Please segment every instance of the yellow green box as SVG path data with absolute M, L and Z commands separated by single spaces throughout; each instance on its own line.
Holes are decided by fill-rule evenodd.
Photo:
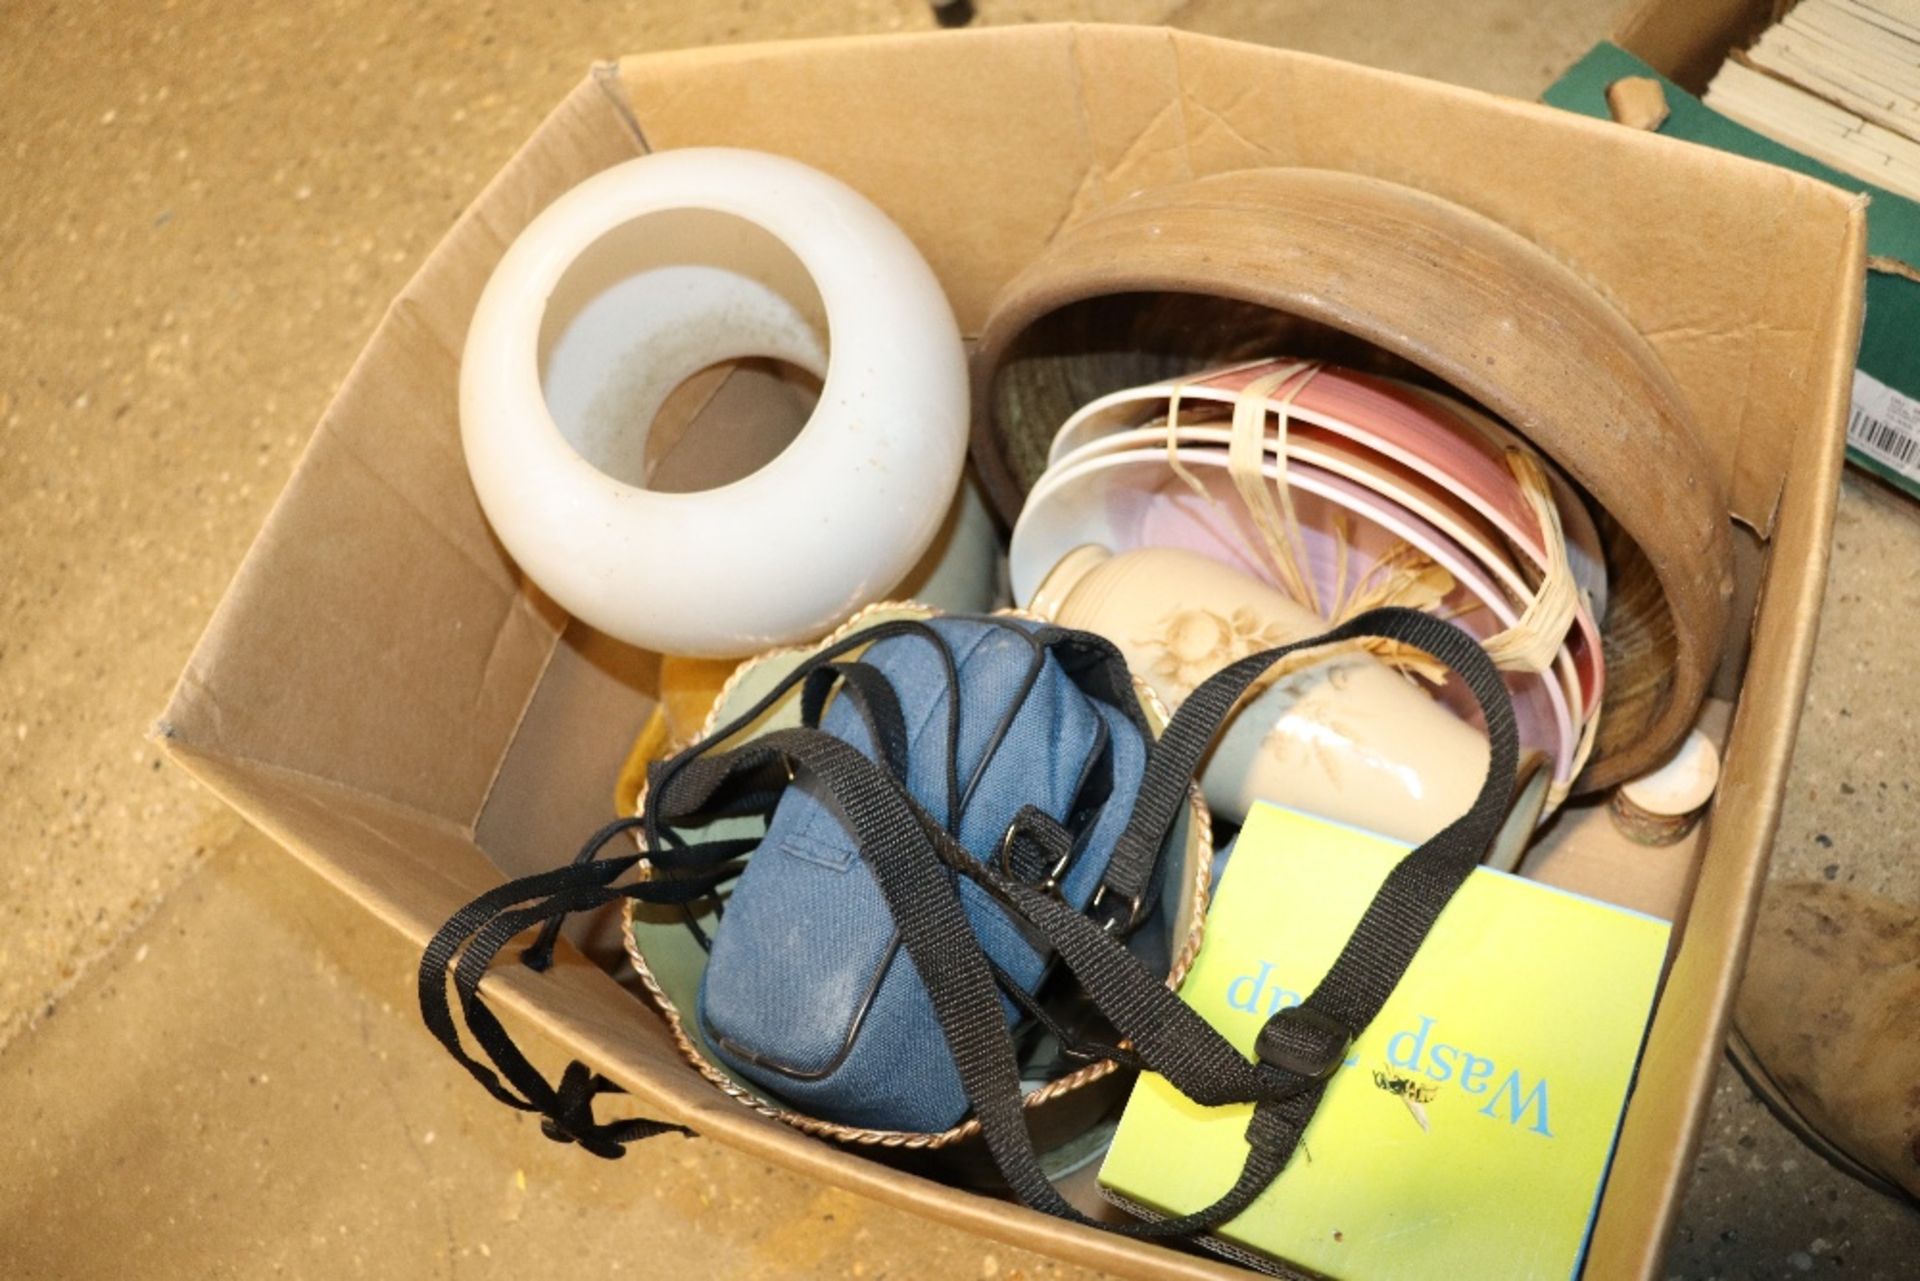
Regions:
M 1579 1265 L 1665 958 L 1670 927 L 1664 921 L 1481 867 L 1460 888 L 1374 1023 L 1363 1032 L 1327 1092 L 1292 1161 L 1271 1188 L 1219 1233 L 1220 1244 L 1355 1281 L 1425 1278 L 1573 1276 Z M 1245 1053 L 1272 1011 L 1300 1002 L 1324 975 L 1387 874 L 1409 848 L 1388 838 L 1275 806 L 1260 805 L 1243 829 L 1223 878 L 1203 949 L 1180 994 Z M 1159 1076 L 1147 1075 L 1135 1089 L 1099 1178 L 1108 1197 L 1151 1213 L 1180 1214 L 1213 1202 L 1233 1184 L 1246 1157 L 1249 1106 L 1206 1108 L 1192 1103 Z

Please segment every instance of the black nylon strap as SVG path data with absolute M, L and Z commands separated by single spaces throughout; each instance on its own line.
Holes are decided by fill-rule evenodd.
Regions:
M 1284 1155 L 1262 1151 L 1253 1158 L 1234 1192 L 1204 1213 L 1153 1223 L 1110 1225 L 1085 1217 L 1061 1196 L 1042 1171 L 1025 1121 L 1018 1069 L 990 965 L 972 933 L 951 874 L 983 875 L 981 866 L 865 756 L 846 743 L 816 731 L 786 730 L 766 734 L 733 753 L 694 762 L 668 780 L 664 803 L 671 809 L 704 802 L 732 772 L 759 767 L 761 753 L 777 753 L 811 774 L 840 807 L 894 917 L 905 950 L 925 986 L 992 1158 L 1022 1202 L 1056 1216 L 1145 1238 L 1177 1237 L 1214 1225 L 1242 1210 L 1284 1165 Z M 1284 1095 L 1286 1086 L 1267 1081 L 1109 935 L 1096 930 L 1103 946 L 1124 955 L 1145 985 L 1156 988 L 1190 1030 L 1211 1040 L 1216 1053 L 1236 1064 L 1250 1092 L 1221 1102 L 1241 1102 L 1267 1094 Z M 1086 920 L 1050 896 L 1010 880 L 1004 886 L 1054 904 L 1084 924 Z M 1262 1113 L 1258 1108 L 1250 1134 L 1260 1129 Z
M 1267 1136 L 1298 1135 L 1313 1109 L 1297 1102 L 1300 1087 L 1248 1061 L 1106 932 L 1052 896 L 1015 881 L 998 881 L 858 752 L 835 738 L 806 731 L 781 731 L 756 740 L 748 749 L 776 750 L 810 773 L 839 802 L 895 919 L 904 946 L 926 988 L 995 1166 L 1024 1203 L 1061 1218 L 1149 1239 L 1175 1238 L 1216 1226 L 1245 1209 L 1283 1168 L 1292 1147 Z M 1051 916 L 1079 942 L 1078 954 L 1091 953 L 1096 987 L 1118 991 L 1158 1017 L 1135 1044 L 1148 1066 L 1192 1075 L 1197 1091 L 1216 1104 L 1261 1100 L 1247 1131 L 1255 1147 L 1235 1187 L 1222 1200 L 1193 1214 L 1156 1222 L 1114 1225 L 1085 1217 L 1061 1196 L 1044 1173 L 1025 1121 L 1016 1059 L 999 1006 L 990 965 L 970 932 L 951 872 L 976 877 L 1034 907 L 1036 921 Z M 751 768 L 755 762 L 715 760 L 688 781 L 700 793 L 715 785 L 712 778 L 732 768 Z M 1145 1045 L 1180 1048 L 1179 1056 L 1159 1063 Z M 1182 1032 L 1196 1043 L 1180 1045 Z
M 685 1127 L 643 1118 L 601 1123 L 593 1118 L 592 1101 L 602 1093 L 620 1092 L 617 1085 L 577 1062 L 568 1067 L 558 1088 L 549 1085 L 521 1052 L 478 994 L 479 980 L 500 948 L 516 934 L 536 924 L 556 922 L 572 911 L 602 905 L 621 894 L 609 884 L 639 861 L 637 856 L 602 861 L 594 858 L 607 842 L 636 823 L 625 819 L 596 831 L 573 864 L 503 885 L 474 900 L 447 922 L 424 949 L 418 976 L 418 997 L 424 1023 L 451 1055 L 497 1100 L 515 1109 L 544 1115 L 543 1131 L 552 1139 L 579 1143 L 586 1150 L 610 1160 L 623 1154 L 627 1142 L 673 1132 L 692 1134 Z M 464 1051 L 446 995 L 447 966 L 471 939 L 455 977 L 463 1014 L 475 1039 L 498 1073 Z M 517 910 L 515 905 L 532 901 L 539 906 Z
M 810 729 L 779 731 L 717 756 L 698 746 L 654 768 L 647 826 L 649 849 L 662 866 L 698 873 L 716 854 L 661 839 L 662 824 L 716 803 L 730 781 L 779 762 L 811 771 L 841 807 L 895 917 L 909 959 L 923 979 L 993 1159 L 1023 1202 L 1061 1217 L 1088 1223 L 1047 1182 L 1025 1126 L 1017 1068 L 991 968 L 967 924 L 952 878 L 959 873 L 985 884 L 1044 935 L 1107 1018 L 1126 1035 L 1139 1059 L 1203 1105 L 1253 1102 L 1247 1162 L 1233 1189 L 1213 1205 L 1177 1218 L 1118 1227 L 1132 1236 L 1179 1237 L 1216 1226 L 1244 1210 L 1285 1167 L 1347 1045 L 1375 1016 L 1453 891 L 1477 863 L 1499 822 L 1518 756 L 1511 707 L 1497 670 L 1465 632 L 1416 611 L 1386 608 L 1359 617 L 1319 638 L 1249 657 L 1215 675 L 1188 698 L 1156 746 L 1108 882 L 1135 925 L 1149 903 L 1154 867 L 1199 761 L 1238 700 L 1273 663 L 1302 649 L 1363 636 L 1382 636 L 1425 650 L 1460 674 L 1483 710 L 1491 746 L 1489 776 L 1470 811 L 1402 860 L 1380 889 L 1340 956 L 1304 1005 L 1274 1016 L 1260 1036 L 1260 1063 L 1246 1060 L 1097 923 L 1038 889 L 977 861 L 907 795 L 902 782 L 846 743 Z M 581 1067 L 554 1090 L 521 1057 L 477 994 L 492 953 L 523 929 L 617 897 L 665 898 L 670 884 L 610 885 L 634 859 L 596 861 L 583 849 L 584 862 L 492 891 L 455 915 L 423 956 L 420 999 L 429 1027 L 490 1092 L 510 1105 L 547 1114 L 554 1131 L 603 1154 L 620 1142 L 591 1120 L 594 1077 Z M 476 1037 L 520 1095 L 461 1050 L 445 1002 L 444 969 L 467 937 L 477 936 L 455 972 L 463 1010 Z M 736 734 L 814 667 L 859 644 L 924 628 L 910 622 L 882 625 L 832 646 L 710 741 Z M 1084 648 L 1088 662 L 1098 667 L 1112 648 L 1103 642 Z
M 719 841 L 690 846 L 658 821 L 665 806 L 655 804 L 644 818 L 615 820 L 588 838 L 570 866 L 498 886 L 457 911 L 424 948 L 416 988 L 424 1023 L 451 1056 L 500 1102 L 520 1110 L 543 1113 L 547 1135 L 608 1157 L 620 1155 L 624 1141 L 685 1128 L 641 1120 L 601 1125 L 592 1118 L 592 1099 L 619 1087 L 578 1063 L 570 1065 L 556 1090 L 527 1061 L 479 995 L 480 981 L 499 949 L 521 931 L 539 924 L 539 937 L 522 952 L 522 962 L 536 971 L 547 969 L 565 917 L 627 897 L 682 906 L 706 897 L 740 869 L 736 860 L 751 852 L 752 842 Z M 944 636 L 920 619 L 901 619 L 868 627 L 816 652 L 729 724 L 665 765 L 651 768 L 656 788 L 715 744 L 738 734 L 803 681 L 802 718 L 816 725 L 832 680 L 842 678 L 883 760 L 897 774 L 906 768 L 907 734 L 897 694 L 874 669 L 835 661 L 839 656 L 890 637 L 911 636 L 930 644 L 946 673 L 952 713 L 947 719 L 947 810 L 956 817 L 966 798 L 954 766 L 961 727 L 957 664 Z M 738 788 L 721 797 L 718 783 L 783 760 L 777 753 L 752 752 L 716 774 L 697 806 L 675 811 L 683 818 L 704 807 L 706 817 L 769 812 L 778 801 L 782 788 Z M 656 875 L 643 885 L 613 888 L 610 883 L 640 860 L 633 858 L 598 861 L 599 853 L 612 837 L 643 826 Z M 490 1067 L 465 1052 L 446 996 L 447 967 L 456 959 L 461 1012 Z M 996 621 L 1030 639 L 1030 633 L 1005 620 Z
M 1018 883 L 997 885 L 1048 938 L 1102 1011 L 1130 1038 L 1141 1059 L 1202 1105 L 1257 1101 L 1248 1130 L 1249 1158 L 1235 1187 L 1213 1205 L 1177 1218 L 1120 1228 L 1136 1236 L 1179 1236 L 1217 1226 L 1241 1212 L 1284 1168 L 1347 1048 L 1382 1006 L 1452 893 L 1476 865 L 1497 830 L 1517 763 L 1517 734 L 1503 680 L 1478 645 L 1460 629 L 1414 610 L 1386 609 L 1369 612 L 1321 637 L 1249 657 L 1216 674 L 1189 696 L 1155 747 L 1126 839 L 1162 844 L 1200 759 L 1237 701 L 1273 663 L 1302 650 L 1361 636 L 1381 636 L 1423 649 L 1460 674 L 1483 711 L 1490 743 L 1489 772 L 1471 809 L 1404 859 L 1384 882 L 1343 951 L 1304 1005 L 1274 1015 L 1260 1035 L 1261 1064 L 1250 1064 L 1127 952 L 1084 916 Z M 990 1062 L 974 1060 L 956 1044 L 955 1058 L 996 1162 L 1020 1199 L 1036 1208 L 1079 1220 L 1044 1177 L 1016 1106 Z M 920 971 L 930 993 L 946 979 Z M 977 1094 L 998 1095 L 990 1107 L 981 1107 Z
M 947 718 L 945 758 L 948 767 L 946 825 L 956 826 L 967 799 L 993 754 L 986 752 L 964 792 L 956 771 L 961 723 L 958 670 L 952 652 L 939 632 L 920 619 L 895 619 L 861 629 L 812 654 L 745 711 L 701 741 L 648 768 L 648 795 L 656 797 L 669 780 L 701 759 L 713 758 L 713 745 L 727 741 L 753 724 L 793 688 L 803 682 L 803 721 L 817 725 L 820 708 L 805 701 L 820 668 L 832 665 L 842 655 L 892 637 L 911 636 L 930 643 L 943 666 L 953 714 Z M 1119 708 L 1144 735 L 1149 732 L 1123 655 L 1113 643 L 1095 634 L 1046 625 L 1028 630 L 1009 619 L 990 616 L 973 620 L 993 623 L 1018 633 L 1036 646 L 1036 676 L 1038 651 L 1050 650 L 1084 690 Z M 1121 885 L 1149 884 L 1153 878 L 1161 845 L 1115 851 L 1096 897 L 1105 898 Z M 702 796 L 698 805 L 673 811 L 675 818 L 668 819 L 665 806 L 649 803 L 645 826 L 647 847 L 657 850 L 670 843 L 667 825 L 697 811 L 705 812 L 714 804 L 723 776 Z M 875 727 L 873 707 L 860 705 L 871 732 Z M 1126 900 L 1132 891 L 1121 890 L 1115 901 Z
M 845 683 L 847 696 L 860 715 L 883 765 L 898 778 L 906 777 L 910 744 L 905 718 L 895 689 L 880 671 L 861 663 L 837 661 L 811 666 L 803 681 L 801 719 L 804 726 L 817 729 L 829 695 L 837 681 Z
M 1353 937 L 1377 939 L 1378 955 L 1349 944 L 1304 1006 L 1275 1015 L 1261 1034 L 1262 1063 L 1250 1063 L 1111 937 L 1084 915 L 974 860 L 865 757 L 833 738 L 813 743 L 790 732 L 765 736 L 744 751 L 691 764 L 664 797 L 668 810 L 704 803 L 734 771 L 753 767 L 752 748 L 778 750 L 812 772 L 843 807 L 931 999 L 994 1161 L 1022 1202 L 1058 1216 L 1088 1223 L 1047 1181 L 1025 1126 L 1010 1038 L 993 999 L 991 972 L 966 928 L 957 895 L 936 866 L 981 880 L 1012 903 L 1048 938 L 1105 1015 L 1128 1036 L 1141 1059 L 1202 1105 L 1256 1102 L 1248 1129 L 1249 1159 L 1233 1189 L 1213 1205 L 1177 1218 L 1116 1229 L 1144 1237 L 1184 1236 L 1216 1226 L 1244 1210 L 1285 1166 L 1350 1042 L 1377 1013 L 1452 891 L 1476 864 L 1497 828 L 1517 762 L 1517 736 L 1502 679 L 1478 646 L 1460 629 L 1416 611 L 1389 608 L 1364 615 L 1323 636 L 1249 657 L 1214 675 L 1190 696 L 1155 747 L 1125 840 L 1161 847 L 1199 761 L 1236 702 L 1270 666 L 1296 652 L 1361 636 L 1380 636 L 1421 648 L 1462 674 L 1489 727 L 1490 771 L 1470 811 L 1404 859 L 1375 896 Z M 924 845 L 903 824 L 911 816 Z
M 666 761 L 655 761 L 648 768 L 650 794 L 662 777 L 670 775 L 713 750 L 714 745 L 729 740 L 753 724 L 798 685 L 810 679 L 814 671 L 853 651 L 894 636 L 914 636 L 930 644 L 945 671 L 947 688 L 954 692 L 957 707 L 958 672 L 951 652 L 940 634 L 920 619 L 896 619 L 866 627 L 814 652 L 750 707 L 700 742 L 690 745 Z M 957 754 L 961 718 L 957 715 L 948 717 L 947 760 L 949 764 L 948 793 L 949 810 L 959 807 L 960 782 L 952 770 Z M 645 825 L 647 847 L 657 850 L 669 843 L 664 833 L 658 806 L 649 805 Z

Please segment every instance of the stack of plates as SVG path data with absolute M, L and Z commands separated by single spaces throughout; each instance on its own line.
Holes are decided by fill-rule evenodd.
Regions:
M 1606 613 L 1607 581 L 1599 535 L 1579 495 L 1542 459 L 1561 529 L 1545 528 L 1507 461 L 1509 451 L 1529 448 L 1495 420 L 1437 392 L 1330 366 L 1307 366 L 1269 392 L 1261 470 L 1270 483 L 1287 486 L 1298 529 L 1294 558 L 1315 585 L 1321 613 L 1337 615 L 1342 595 L 1385 558 L 1417 554 L 1447 573 L 1452 585 L 1435 608 L 1483 641 L 1513 626 L 1534 600 L 1558 551 L 1570 567 L 1579 602 L 1549 670 L 1508 672 L 1523 749 L 1537 749 L 1553 762 L 1556 797 L 1571 785 L 1602 704 L 1604 673 L 1598 618 Z M 1254 521 L 1228 471 L 1231 428 L 1223 418 L 1247 387 L 1298 362 L 1264 361 L 1113 393 L 1084 406 L 1061 427 L 1013 532 L 1010 563 L 1015 599 L 1027 603 L 1063 555 L 1092 543 L 1116 552 L 1163 545 L 1200 553 L 1285 590 Z M 1470 695 L 1455 682 L 1441 687 L 1436 695 L 1470 719 L 1476 715 Z

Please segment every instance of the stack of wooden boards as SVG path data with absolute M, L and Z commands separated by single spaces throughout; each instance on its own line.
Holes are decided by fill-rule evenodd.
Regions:
M 1712 81 L 1703 100 L 1720 113 L 1822 162 L 1911 199 L 1920 200 L 1920 0 L 1802 0 L 1745 52 L 1733 54 Z

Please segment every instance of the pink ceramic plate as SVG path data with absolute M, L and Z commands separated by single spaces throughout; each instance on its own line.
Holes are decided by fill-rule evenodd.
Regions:
M 1504 460 L 1505 445 L 1482 431 L 1465 412 L 1449 412 L 1451 399 L 1335 367 L 1319 366 L 1291 404 L 1293 420 L 1327 429 L 1410 469 L 1468 504 L 1543 571 L 1548 559 L 1539 524 Z M 1565 516 L 1567 493 L 1561 503 L 1574 579 L 1586 597 L 1575 616 L 1579 641 L 1571 644 L 1580 673 L 1583 719 L 1598 712 L 1604 679 L 1599 630 L 1590 602 L 1603 608 L 1607 583 L 1590 522 L 1574 497 L 1575 516 Z M 1157 416 L 1175 386 L 1171 382 L 1109 394 L 1087 405 L 1059 430 L 1050 451 L 1050 466 L 1099 438 L 1138 427 L 1148 417 Z M 1235 366 L 1180 384 L 1183 402 L 1231 403 L 1246 385 L 1295 361 L 1280 359 Z M 1574 555 L 1582 525 L 1593 544 Z M 1298 383 L 1297 376 L 1274 393 L 1276 397 Z
M 1257 533 L 1228 477 L 1224 450 L 1183 447 L 1176 452 L 1216 501 L 1200 497 L 1169 469 L 1164 448 L 1100 455 L 1048 473 L 1030 494 L 1013 535 L 1010 563 L 1016 602 L 1026 603 L 1057 560 L 1076 547 L 1094 542 L 1117 552 L 1144 546 L 1181 546 L 1277 585 L 1273 571 L 1250 550 L 1259 546 Z M 1454 575 L 1456 590 L 1441 604 L 1465 630 L 1482 640 L 1513 624 L 1517 615 L 1503 593 L 1458 545 L 1431 525 L 1384 498 L 1339 477 L 1304 464 L 1288 467 L 1288 479 L 1301 524 L 1306 561 L 1320 591 L 1330 595 L 1339 572 L 1333 523 L 1338 512 L 1350 512 L 1348 579 L 1372 566 L 1403 540 Z M 1549 754 L 1559 780 L 1569 778 L 1578 737 L 1562 683 L 1533 673 L 1507 673 L 1522 744 Z M 1439 696 L 1464 717 L 1477 719 L 1470 698 L 1456 680 L 1447 682 Z M 1268 458 L 1269 475 L 1278 464 Z
M 1590 611 L 1595 618 L 1605 618 L 1609 586 L 1599 532 L 1584 501 L 1556 464 L 1543 459 L 1567 538 L 1567 548 L 1577 582 L 1591 594 Z M 1502 452 L 1510 448 L 1528 447 L 1519 435 L 1491 415 L 1443 393 L 1395 379 L 1382 379 L 1403 393 L 1421 401 L 1470 432 L 1477 433 L 1492 449 Z
M 1293 424 L 1286 439 L 1288 460 L 1313 465 L 1384 497 L 1437 528 L 1495 577 L 1518 609 L 1524 610 L 1535 590 L 1503 548 L 1508 545 L 1496 529 L 1460 499 L 1417 472 L 1315 425 Z M 1576 625 L 1554 663 L 1571 707 L 1580 709 L 1582 721 L 1598 705 L 1602 667 L 1593 636 Z M 1166 427 L 1161 425 L 1120 432 L 1084 443 L 1052 464 L 1063 471 L 1091 457 L 1165 445 Z M 1175 428 L 1180 446 L 1219 447 L 1231 444 L 1231 428 L 1215 423 Z

